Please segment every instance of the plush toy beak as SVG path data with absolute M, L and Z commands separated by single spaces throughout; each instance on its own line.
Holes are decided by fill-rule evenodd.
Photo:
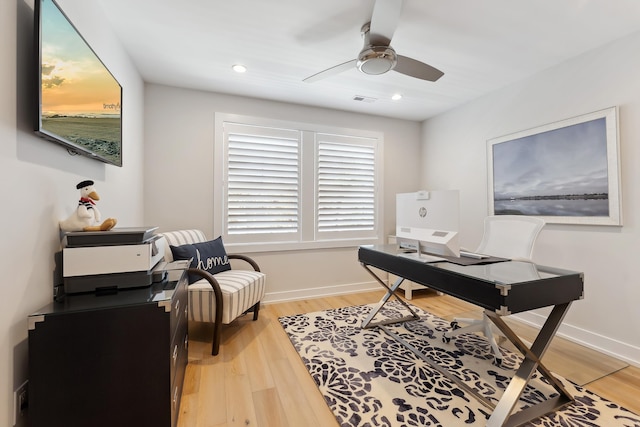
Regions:
M 96 191 L 92 191 L 88 196 L 89 197 L 92 199 L 97 201 L 100 200 L 99 196 Z

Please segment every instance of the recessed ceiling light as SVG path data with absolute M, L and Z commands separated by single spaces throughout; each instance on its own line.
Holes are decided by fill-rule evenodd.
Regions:
M 395 94 L 390 98 L 395 101 L 402 99 L 402 94 L 397 93 Z
M 240 64 L 236 64 L 232 66 L 232 68 L 233 70 L 238 73 L 243 73 L 247 71 L 247 70 L 246 66 Z

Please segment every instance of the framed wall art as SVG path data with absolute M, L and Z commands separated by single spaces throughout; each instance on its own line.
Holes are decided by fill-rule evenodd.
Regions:
M 487 144 L 489 210 L 491 215 L 517 215 L 540 216 L 549 223 L 603 225 L 622 226 L 619 158 L 618 123 L 617 106 L 489 140 Z

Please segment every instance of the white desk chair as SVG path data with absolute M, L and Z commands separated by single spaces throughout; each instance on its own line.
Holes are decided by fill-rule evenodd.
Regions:
M 546 221 L 540 218 L 516 215 L 497 215 L 486 217 L 484 221 L 484 233 L 481 243 L 475 252 L 488 255 L 519 261 L 531 261 L 532 254 L 535 242 Z M 488 339 L 495 358 L 495 364 L 500 365 L 502 361 L 502 355 L 496 341 L 493 330 L 493 322 L 483 313 L 482 319 L 455 318 L 451 323 L 453 330 L 445 332 L 443 340 L 448 343 L 452 337 L 460 334 L 474 332 L 482 332 Z M 459 323 L 467 323 L 467 326 L 459 327 Z

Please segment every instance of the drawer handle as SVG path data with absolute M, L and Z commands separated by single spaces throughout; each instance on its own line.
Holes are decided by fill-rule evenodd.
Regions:
M 188 316 L 188 309 L 185 305 L 184 314 L 186 320 Z
M 177 385 L 174 389 L 174 394 L 172 404 L 173 402 L 174 412 L 177 408 L 178 392 L 178 388 Z
M 174 366 L 177 360 L 177 355 L 178 349 L 177 345 L 174 346 L 173 357 L 172 355 Z
M 184 348 L 187 349 L 188 345 L 188 335 L 185 335 L 184 344 Z
M 177 300 L 175 306 L 176 317 L 177 317 L 179 313 L 178 312 L 179 307 L 180 303 L 180 300 Z

